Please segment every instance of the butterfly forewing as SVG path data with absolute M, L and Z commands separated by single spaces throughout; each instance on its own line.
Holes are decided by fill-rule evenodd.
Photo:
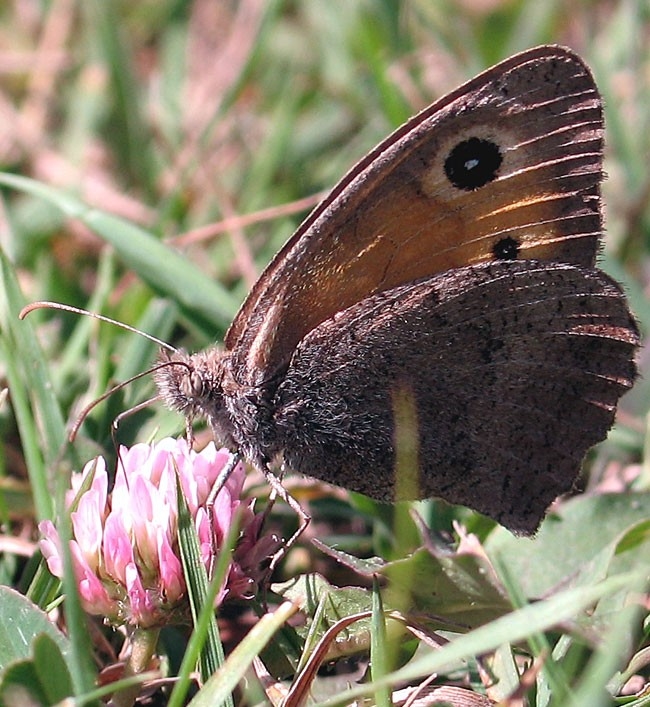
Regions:
M 299 340 L 324 319 L 369 295 L 456 267 L 497 259 L 549 259 L 590 266 L 594 263 L 601 226 L 599 187 L 602 176 L 602 111 L 600 98 L 588 68 L 576 55 L 562 48 L 537 48 L 497 65 L 412 119 L 356 166 L 307 220 L 263 274 L 229 331 L 225 345 L 233 352 L 233 372 L 242 384 L 258 384 L 282 371 Z

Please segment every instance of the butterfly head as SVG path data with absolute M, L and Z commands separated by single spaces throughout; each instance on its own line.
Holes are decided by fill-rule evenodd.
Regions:
M 225 353 L 214 348 L 207 351 L 191 354 L 181 350 L 171 353 L 165 350 L 160 351 L 157 370 L 152 374 L 160 396 L 167 406 L 185 417 L 189 425 L 196 419 L 206 419 L 214 431 L 218 439 L 227 445 L 232 439 L 230 418 L 225 408 L 222 387 L 224 372 Z

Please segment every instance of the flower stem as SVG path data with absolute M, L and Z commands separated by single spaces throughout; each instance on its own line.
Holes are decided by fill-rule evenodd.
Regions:
M 131 635 L 131 653 L 125 666 L 124 678 L 138 675 L 146 671 L 157 644 L 160 631 L 158 628 L 136 628 Z M 114 694 L 110 703 L 111 707 L 131 707 L 141 691 L 142 684 L 136 684 L 131 687 L 120 691 Z

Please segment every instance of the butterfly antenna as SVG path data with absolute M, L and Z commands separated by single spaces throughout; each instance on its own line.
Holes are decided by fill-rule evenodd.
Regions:
M 181 361 L 162 361 L 146 370 L 138 373 L 124 381 L 120 382 L 84 407 L 76 419 L 69 433 L 68 437 L 70 442 L 74 442 L 82 423 L 86 418 L 92 409 L 118 391 L 139 379 L 148 376 L 158 370 L 174 365 L 183 365 L 187 366 L 187 364 Z M 119 414 L 115 419 L 112 426 L 116 428 L 120 421 L 126 417 L 147 407 L 154 402 L 161 399 L 159 394 Z
M 40 309 L 54 309 L 91 317 L 140 335 L 156 344 L 161 348 L 174 353 L 179 353 L 178 349 L 158 338 L 129 325 L 103 315 L 62 303 L 47 301 L 38 301 L 25 306 L 18 315 L 21 320 L 33 311 Z M 139 379 L 169 365 L 185 365 L 177 361 L 166 361 L 157 364 L 145 371 L 139 373 L 124 381 L 120 382 L 87 405 L 77 417 L 68 434 L 69 441 L 74 442 L 82 424 L 92 409 L 118 391 Z M 125 417 L 147 407 L 160 397 L 157 395 L 120 414 L 113 423 L 114 427 Z
M 33 311 L 39 309 L 53 309 L 70 312 L 91 317 L 96 319 L 116 326 L 131 332 L 138 334 L 155 343 L 159 346 L 172 352 L 178 353 L 177 349 L 168 343 L 148 333 L 126 324 L 103 315 L 69 305 L 56 302 L 46 301 L 36 301 L 24 307 L 18 315 L 21 320 Z

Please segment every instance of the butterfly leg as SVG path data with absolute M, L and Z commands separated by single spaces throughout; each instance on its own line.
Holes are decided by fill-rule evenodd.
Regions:
M 210 528 L 215 528 L 214 506 L 216 497 L 225 485 L 228 479 L 238 464 L 241 460 L 241 454 L 238 452 L 232 452 L 223 468 L 214 483 L 206 501 L 206 511 L 208 518 Z M 213 532 L 211 532 L 210 542 L 211 546 L 210 550 L 211 560 L 207 577 L 212 578 L 214 563 L 218 550 L 216 546 L 216 539 Z
M 303 508 L 300 504 L 286 489 L 282 484 L 281 480 L 269 467 L 266 463 L 259 461 L 255 464 L 255 468 L 263 474 L 276 497 L 282 499 L 296 514 L 300 524 L 294 533 L 273 556 L 269 565 L 268 574 L 270 576 L 276 566 L 284 557 L 293 545 L 303 533 L 311 521 L 311 517 Z

